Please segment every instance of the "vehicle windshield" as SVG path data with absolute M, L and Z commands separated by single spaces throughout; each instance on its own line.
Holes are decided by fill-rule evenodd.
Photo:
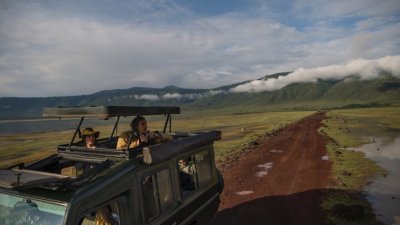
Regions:
M 58 204 L 50 203 L 39 200 L 33 199 L 26 197 L 11 195 L 0 193 L 0 220 L 2 224 L 7 225 L 26 225 L 30 224 L 43 225 L 62 225 L 66 210 L 66 206 Z

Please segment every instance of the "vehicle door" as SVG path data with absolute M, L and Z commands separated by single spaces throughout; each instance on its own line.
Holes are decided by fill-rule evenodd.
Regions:
M 140 193 L 142 213 L 142 224 L 146 225 L 159 224 L 190 224 L 194 223 L 201 224 L 207 224 L 214 217 L 219 205 L 219 195 L 216 183 L 215 166 L 213 167 L 214 162 L 213 157 L 212 146 L 206 146 L 187 153 L 161 164 L 149 167 L 138 175 L 139 181 L 138 181 Z
M 174 182 L 172 160 L 166 162 L 151 166 L 142 170 L 143 171 L 138 172 L 138 186 L 142 217 L 142 224 L 148 225 L 157 224 L 178 224 L 175 211 L 178 205 L 176 190 L 177 188 Z
M 128 224 L 127 221 L 127 216 L 124 209 L 128 203 L 126 197 L 120 195 L 120 197 L 107 201 L 100 206 L 90 210 L 82 216 L 79 220 L 79 225 L 124 225 Z
M 219 196 L 214 158 L 212 145 L 208 145 L 182 155 L 176 158 L 176 171 L 178 187 L 180 205 L 179 210 L 177 213 L 182 220 L 180 224 L 208 224 L 214 216 L 219 206 Z

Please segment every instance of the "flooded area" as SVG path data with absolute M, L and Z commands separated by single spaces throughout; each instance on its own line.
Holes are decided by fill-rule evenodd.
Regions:
M 379 220 L 388 225 L 400 225 L 400 136 L 393 140 L 389 140 L 374 138 L 369 138 L 374 142 L 362 146 L 354 150 L 365 152 L 367 158 L 374 160 L 376 163 L 387 171 L 387 176 L 380 176 L 374 179 L 372 183 L 365 188 L 368 200 L 370 201 L 377 215 Z
M 79 119 L 61 119 L 63 120 L 55 119 L 32 119 L 30 120 L 0 120 L 0 135 L 5 135 L 26 133 L 49 132 L 69 130 L 75 129 L 79 122 Z M 115 118 L 111 118 L 108 120 L 96 119 L 92 119 L 88 118 L 90 119 L 85 119 L 82 125 L 83 127 L 87 126 L 91 127 L 111 125 L 115 124 Z M 129 120 L 123 117 L 120 122 L 123 123 L 128 123 Z
M 69 120 L 47 119 L 38 119 L 34 120 L 0 120 L 0 135 L 4 135 L 24 133 L 49 132 L 47 131 L 59 131 L 72 129 L 76 128 L 77 124 L 78 124 L 79 120 Z

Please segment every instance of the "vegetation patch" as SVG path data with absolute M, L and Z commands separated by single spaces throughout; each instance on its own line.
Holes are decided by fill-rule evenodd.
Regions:
M 322 204 L 322 208 L 327 211 L 328 219 L 332 224 L 345 225 L 383 225 L 383 223 L 377 221 L 374 213 L 368 201 L 366 200 L 364 195 L 359 191 L 344 190 L 339 188 L 337 189 L 330 189 L 326 191 Z

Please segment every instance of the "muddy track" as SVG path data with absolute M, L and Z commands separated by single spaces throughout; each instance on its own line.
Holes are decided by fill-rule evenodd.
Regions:
M 289 225 L 295 224 L 314 225 L 326 224 L 323 212 L 319 206 L 323 190 L 332 184 L 329 178 L 332 163 L 326 159 L 327 152 L 325 146 L 328 140 L 325 136 L 318 133 L 325 115 L 321 113 L 316 113 L 286 127 L 272 138 L 259 140 L 259 145 L 236 162 L 222 165 L 223 174 L 225 181 L 225 188 L 221 196 L 221 203 L 219 211 L 212 225 L 221 224 L 231 225 L 236 224 L 245 224 L 254 225 L 258 224 Z

